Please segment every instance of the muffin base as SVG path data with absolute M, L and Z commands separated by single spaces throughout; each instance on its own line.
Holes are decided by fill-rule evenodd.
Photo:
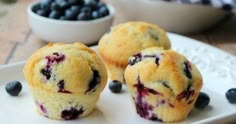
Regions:
M 78 118 L 83 117 L 91 113 L 96 106 L 97 100 L 98 102 L 99 95 L 94 95 L 90 94 L 86 96 L 86 95 L 82 93 L 80 94 L 59 93 L 48 92 L 39 88 L 31 88 L 31 92 L 33 96 L 36 106 L 38 112 L 42 115 L 48 118 L 58 120 L 70 120 Z

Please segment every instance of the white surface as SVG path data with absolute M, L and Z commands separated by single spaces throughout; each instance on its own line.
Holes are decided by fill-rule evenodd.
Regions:
M 136 113 L 134 107 L 131 103 L 131 99 L 125 85 L 122 94 L 114 94 L 109 91 L 107 86 L 101 96 L 96 109 L 90 116 L 83 118 L 71 121 L 57 121 L 48 119 L 44 117 L 38 115 L 35 110 L 32 98 L 30 96 L 27 85 L 25 83 L 22 71 L 23 65 L 24 67 L 24 62 L 16 64 L 12 65 L 7 65 L 0 67 L 0 124 L 17 124 L 21 123 L 30 124 L 53 124 L 51 123 L 60 124 L 90 124 L 94 123 L 105 124 L 156 124 L 159 122 L 154 122 L 142 119 Z M 207 45 L 188 38 L 173 34 L 168 34 L 171 41 L 173 49 L 177 50 L 185 55 L 197 65 L 203 75 L 204 83 L 202 91 L 204 91 L 208 93 L 211 99 L 210 104 L 205 110 L 198 110 L 194 109 L 188 117 L 183 121 L 179 124 L 186 124 L 193 123 L 197 124 L 204 123 L 215 123 L 220 124 L 233 119 L 233 117 L 236 122 L 236 104 L 233 105 L 229 103 L 225 97 L 225 93 L 229 88 L 236 87 L 236 72 L 235 74 L 236 66 L 236 58 L 229 54 Z M 12 97 L 8 95 L 5 91 L 5 84 L 13 80 L 21 80 L 23 84 L 23 90 L 18 97 Z
M 108 31 L 111 25 L 112 25 L 114 14 L 115 13 L 113 7 L 109 5 L 108 6 L 109 12 L 110 10 L 110 15 L 107 16 L 102 18 L 89 21 L 66 21 L 51 19 L 40 16 L 36 14 L 31 10 L 32 6 L 39 2 L 35 2 L 28 6 L 27 10 L 29 22 L 31 28 L 35 34 L 45 41 L 54 42 L 68 42 L 70 43 L 79 41 L 84 43 L 85 44 L 91 44 L 98 41 L 103 34 L 107 31 Z
M 165 2 L 157 0 L 109 0 L 110 2 L 115 8 L 120 15 L 124 16 L 125 21 L 131 21 L 139 20 L 154 23 L 161 26 L 163 28 L 170 32 L 174 32 L 184 34 L 188 33 L 197 32 L 206 29 L 215 24 L 225 17 L 228 13 L 220 9 L 215 8 L 207 6 L 199 5 L 195 5 L 183 4 L 172 2 Z

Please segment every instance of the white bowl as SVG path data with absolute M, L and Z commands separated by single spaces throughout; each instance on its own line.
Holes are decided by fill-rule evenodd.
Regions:
M 89 21 L 65 21 L 52 19 L 40 16 L 36 14 L 32 11 L 32 7 L 39 2 L 34 2 L 28 6 L 27 10 L 29 22 L 31 28 L 34 33 L 43 40 L 47 42 L 64 42 L 71 43 L 76 42 L 78 41 L 88 45 L 88 44 L 92 44 L 98 41 L 103 34 L 108 31 L 110 27 L 112 24 L 115 11 L 111 5 L 107 5 L 110 12 L 111 13 L 107 16 L 102 18 Z
M 166 2 L 158 0 L 109 0 L 109 1 L 114 7 L 124 19 L 123 21 L 145 21 L 149 22 L 154 23 L 167 30 L 167 31 L 184 34 L 189 33 L 197 32 L 206 29 L 215 24 L 225 17 L 227 15 L 231 13 L 219 9 L 207 6 L 199 5 L 182 4 L 173 2 Z

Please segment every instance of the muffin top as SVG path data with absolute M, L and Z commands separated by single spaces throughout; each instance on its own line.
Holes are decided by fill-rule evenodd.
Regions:
M 139 88 L 140 87 L 146 87 L 142 89 L 148 89 L 147 92 L 158 93 L 162 94 L 163 96 L 170 97 L 174 97 L 181 102 L 184 98 L 187 102 L 192 95 L 199 92 L 202 86 L 202 78 L 200 73 L 194 64 L 188 60 L 182 55 L 172 50 L 163 50 L 157 47 L 153 47 L 144 50 L 136 54 L 129 58 L 129 64 L 125 71 L 125 79 L 127 84 L 131 86 Z
M 170 43 L 165 31 L 160 28 L 156 25 L 143 22 L 130 22 L 126 23 L 120 24 L 112 28 L 110 32 L 105 34 L 101 39 L 99 42 L 99 52 L 101 56 L 105 61 L 109 61 L 117 63 L 119 63 L 118 65 L 122 67 L 125 67 L 128 63 L 127 61 L 130 56 L 142 50 L 142 49 L 154 46 L 162 47 L 164 49 L 169 49 L 170 47 Z
M 101 60 L 97 57 L 96 53 L 86 46 L 78 42 L 73 44 L 55 43 L 50 43 L 35 52 L 29 59 L 26 64 L 24 68 L 24 72 L 26 80 L 27 80 L 29 85 L 33 87 L 41 88 L 50 92 L 66 93 L 71 94 L 75 94 L 82 93 L 87 94 L 96 92 L 100 92 L 104 87 L 106 83 L 107 79 L 107 73 L 105 68 Z

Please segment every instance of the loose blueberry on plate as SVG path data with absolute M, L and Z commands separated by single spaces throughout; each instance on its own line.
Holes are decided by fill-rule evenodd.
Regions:
M 226 97 L 229 102 L 233 104 L 236 104 L 236 88 L 233 88 L 229 89 L 226 93 Z
M 20 82 L 18 81 L 14 81 L 7 83 L 5 87 L 6 90 L 9 95 L 14 96 L 18 96 L 18 95 L 22 89 L 22 86 Z
M 120 81 L 114 80 L 110 82 L 109 85 L 109 89 L 112 91 L 110 92 L 117 93 L 121 92 L 122 87 L 122 83 Z
M 208 106 L 209 102 L 210 102 L 210 98 L 206 93 L 202 92 L 201 91 L 196 101 L 195 106 L 196 108 L 203 109 L 207 106 Z

